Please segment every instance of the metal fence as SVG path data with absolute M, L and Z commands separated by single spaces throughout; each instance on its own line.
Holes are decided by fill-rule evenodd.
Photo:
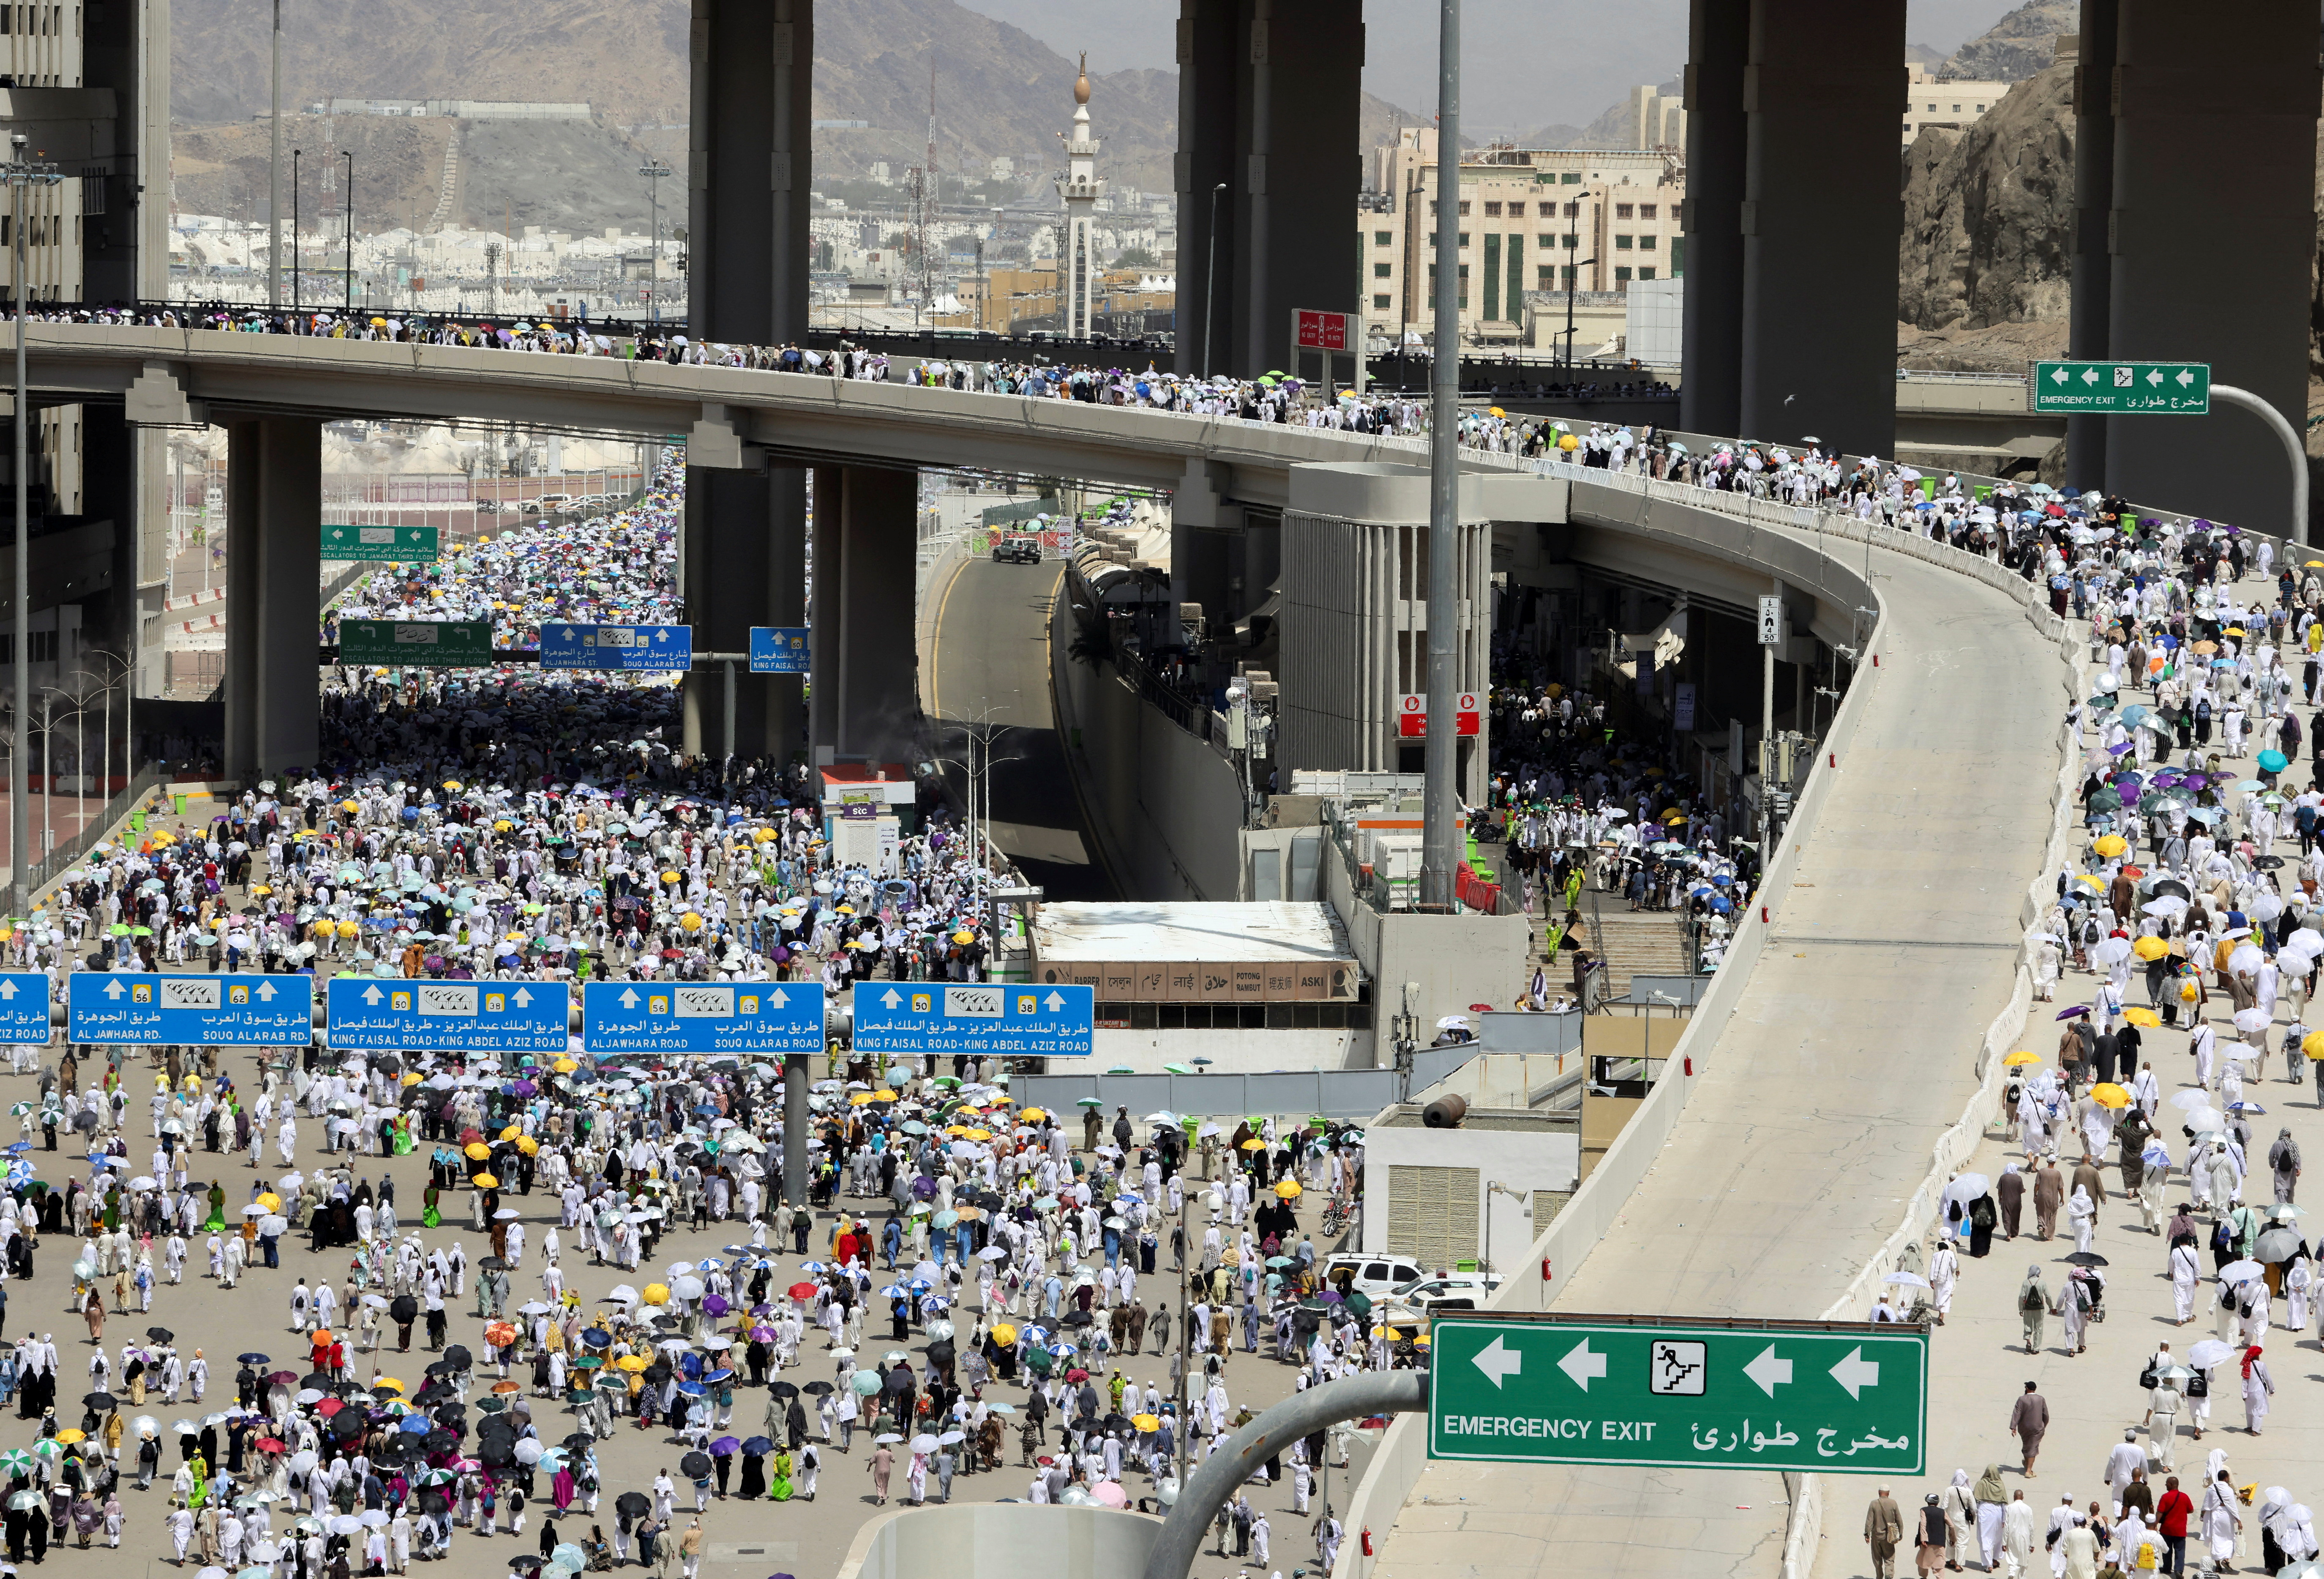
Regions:
M 1368 1117 L 1403 1097 L 1403 1075 L 1393 1067 L 1250 1074 L 1056 1074 L 1015 1076 L 1010 1089 L 1020 1103 L 1071 1117 L 1083 1098 L 1098 1099 L 1109 1124 L 1116 1107 L 1127 1108 L 1134 1120 L 1160 1110 L 1194 1117 L 1242 1114 L 1318 1115 L 1325 1117 Z M 1471 1057 L 1480 1048 L 1443 1049 Z
M 137 808 L 143 798 L 165 782 L 165 769 L 158 764 L 150 764 L 137 772 L 123 791 L 110 799 L 95 817 L 86 823 L 71 837 L 54 846 L 48 856 L 33 866 L 25 890 L 35 894 L 78 861 L 89 848 L 105 839 L 114 826 Z

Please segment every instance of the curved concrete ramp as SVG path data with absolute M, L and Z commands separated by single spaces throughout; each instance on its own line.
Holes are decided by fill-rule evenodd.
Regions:
M 2056 640 L 2038 630 L 2018 598 L 1969 576 L 1891 550 L 1870 561 L 1884 609 L 1879 668 L 1858 678 L 1852 734 L 1795 866 L 1772 892 L 1767 943 L 1698 1071 L 1690 1099 L 1637 1187 L 1579 1269 L 1561 1266 L 1545 1289 L 1531 1266 L 1509 1307 L 1591 1312 L 1821 1318 L 1881 1250 L 1931 1171 L 1932 1150 L 1970 1102 L 1987 1027 L 2011 1002 L 2027 887 L 2043 871 L 2061 764 L 2062 713 L 2072 676 Z M 1425 1468 L 1390 1529 L 1372 1531 L 1379 1557 L 1340 1568 L 1360 1579 L 1549 1579 L 1576 1572 L 1627 1575 L 1775 1574 L 1782 1560 L 1791 1494 L 1775 1473 L 1441 1464 Z M 1826 549 L 1860 565 L 1863 549 L 1827 538 Z

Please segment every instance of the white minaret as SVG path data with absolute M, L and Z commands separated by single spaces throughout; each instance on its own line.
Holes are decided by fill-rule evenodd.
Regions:
M 1099 144 L 1090 136 L 1089 87 L 1084 53 L 1074 91 L 1076 107 L 1071 134 L 1065 138 L 1068 169 L 1056 181 L 1065 215 L 1060 268 L 1061 331 L 1068 338 L 1085 338 L 1092 333 L 1093 290 L 1099 265 L 1095 254 L 1094 219 L 1096 202 L 1106 184 L 1093 175 Z

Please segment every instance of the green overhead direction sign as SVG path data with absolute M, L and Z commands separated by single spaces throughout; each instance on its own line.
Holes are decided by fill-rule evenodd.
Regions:
M 320 558 L 327 561 L 428 562 L 440 558 L 440 529 L 429 526 L 389 526 L 325 522 L 320 525 Z
M 1434 1324 L 1428 1419 L 1430 1456 L 1455 1460 L 1911 1474 L 1924 1473 L 1929 1346 L 1925 1329 L 1895 1324 L 1692 1320 L 1641 1316 L 1536 1316 L 1462 1313 L 1440 1316 Z
M 339 623 L 339 660 L 344 663 L 420 667 L 489 667 L 510 660 L 493 649 L 490 621 L 447 622 L 408 622 L 349 619 Z
M 2036 414 L 2208 414 L 2210 404 L 2211 370 L 2209 364 L 2188 362 L 2132 361 L 2034 361 L 2029 382 L 2032 411 Z

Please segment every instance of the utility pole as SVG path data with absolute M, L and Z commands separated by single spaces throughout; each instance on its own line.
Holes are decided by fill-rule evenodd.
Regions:
M 278 309 L 282 304 L 281 276 L 282 235 L 281 232 L 282 192 L 281 171 L 282 131 L 281 60 L 282 57 L 281 0 L 272 0 L 271 145 L 270 162 L 270 231 L 269 306 Z
M 353 278 L 352 257 L 352 150 L 346 150 L 342 152 L 345 163 L 345 185 L 343 194 L 343 208 L 345 221 L 345 244 L 346 271 L 344 278 L 343 311 L 351 316 Z
M 1442 913 L 1453 910 L 1462 818 L 1457 780 L 1458 607 L 1459 522 L 1458 385 L 1460 0 L 1440 0 L 1437 270 L 1432 384 L 1431 485 L 1427 606 L 1427 724 L 1425 752 L 1424 841 L 1419 900 L 1422 910 Z
M 15 315 L 15 363 L 13 472 L 14 510 L 13 637 L 9 654 L 14 666 L 15 704 L 10 775 L 11 915 L 20 919 L 28 914 L 30 906 L 29 761 L 31 700 L 30 536 L 27 430 L 33 418 L 29 401 L 27 363 L 25 193 L 28 185 L 56 185 L 61 179 L 55 165 L 26 160 L 27 135 L 18 132 L 10 136 L 12 161 L 0 171 L 12 191 L 13 279 Z
M 659 225 L 658 180 L 670 176 L 671 171 L 658 160 L 652 160 L 640 169 L 639 174 L 649 181 L 651 235 L 650 252 L 650 282 L 649 295 L 651 301 L 650 315 L 653 321 L 659 322 Z

